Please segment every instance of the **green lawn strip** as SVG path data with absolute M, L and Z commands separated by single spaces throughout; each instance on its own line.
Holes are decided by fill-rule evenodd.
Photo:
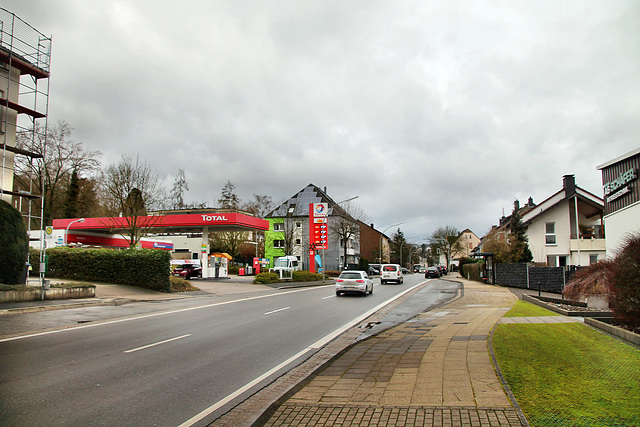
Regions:
M 503 317 L 528 317 L 551 316 L 556 316 L 560 315 L 556 313 L 531 303 L 519 300 L 515 304 Z
M 508 384 L 532 426 L 609 426 L 640 426 L 640 350 L 622 343 L 582 324 L 571 323 L 567 324 L 502 324 L 497 326 L 493 338 L 493 345 L 498 363 Z

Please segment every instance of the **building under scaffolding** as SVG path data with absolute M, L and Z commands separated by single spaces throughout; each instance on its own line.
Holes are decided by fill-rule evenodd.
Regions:
M 40 230 L 43 236 L 43 203 L 40 178 L 29 172 L 40 162 L 42 167 L 45 156 L 43 143 L 41 150 L 34 141 L 44 141 L 46 137 L 48 106 L 51 48 L 51 38 L 44 35 L 19 17 L 3 8 L 0 8 L 0 148 L 1 152 L 0 199 L 10 203 L 24 215 L 29 230 Z
M 33 181 L 38 177 L 22 176 L 22 186 L 14 185 L 14 180 L 17 164 L 22 163 L 43 161 L 43 153 L 38 150 L 30 151 L 23 148 L 21 142 L 37 140 L 36 132 L 43 132 L 47 127 L 51 38 L 44 35 L 14 14 L 0 7 L 0 139 L 2 152 L 0 198 L 12 204 L 28 218 L 29 229 L 36 224 L 41 228 L 41 184 Z

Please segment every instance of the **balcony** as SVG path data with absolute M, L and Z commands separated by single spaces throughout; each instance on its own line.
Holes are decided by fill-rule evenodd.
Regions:
M 570 241 L 570 247 L 572 252 L 579 251 L 606 251 L 606 240 L 601 238 L 583 238 L 577 239 L 572 237 Z

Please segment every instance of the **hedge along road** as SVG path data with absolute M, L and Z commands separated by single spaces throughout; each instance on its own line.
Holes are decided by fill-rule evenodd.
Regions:
M 335 297 L 333 286 L 300 289 L 146 315 L 74 328 L 0 340 L 0 349 L 6 368 L 0 374 L 0 425 L 33 425 L 63 422 L 74 425 L 123 424 L 192 425 L 209 423 L 263 384 L 311 355 L 323 344 L 350 326 L 355 325 L 402 293 L 424 282 L 419 276 L 407 276 L 405 285 L 376 285 L 374 294 L 367 297 Z M 438 290 L 433 292 L 434 304 L 445 296 Z M 435 282 L 426 284 L 425 290 L 432 286 L 436 288 Z

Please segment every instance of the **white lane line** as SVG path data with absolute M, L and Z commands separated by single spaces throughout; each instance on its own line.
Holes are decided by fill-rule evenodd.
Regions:
M 150 344 L 140 347 L 124 351 L 124 353 L 132 353 L 141 350 L 156 346 L 170 342 L 174 341 L 191 336 L 191 334 L 187 334 L 180 336 Z
M 285 291 L 272 294 L 258 296 L 238 299 L 224 302 L 214 303 L 193 307 L 172 310 L 154 313 L 138 316 L 90 324 L 63 329 L 36 333 L 0 339 L 0 343 L 47 335 L 75 331 L 81 329 L 90 328 L 114 324 L 132 321 L 159 316 L 161 316 L 213 307 L 247 301 L 278 296 L 291 293 L 312 291 L 325 286 L 319 286 L 301 289 Z
M 331 295 L 329 296 L 323 297 L 322 300 L 333 298 L 337 297 L 335 295 Z
M 285 307 L 283 308 L 282 308 L 268 312 L 264 313 L 264 315 L 268 315 L 283 311 L 290 309 L 292 307 Z
M 351 327 L 359 323 L 383 307 L 389 304 L 424 283 L 423 281 L 388 300 L 373 308 L 357 318 L 351 321 L 322 338 L 258 377 L 216 403 L 215 403 L 190 419 L 178 426 L 180 427 L 189 427 L 193 425 L 242 394 L 287 365 L 311 351 L 315 351 L 338 336 Z

